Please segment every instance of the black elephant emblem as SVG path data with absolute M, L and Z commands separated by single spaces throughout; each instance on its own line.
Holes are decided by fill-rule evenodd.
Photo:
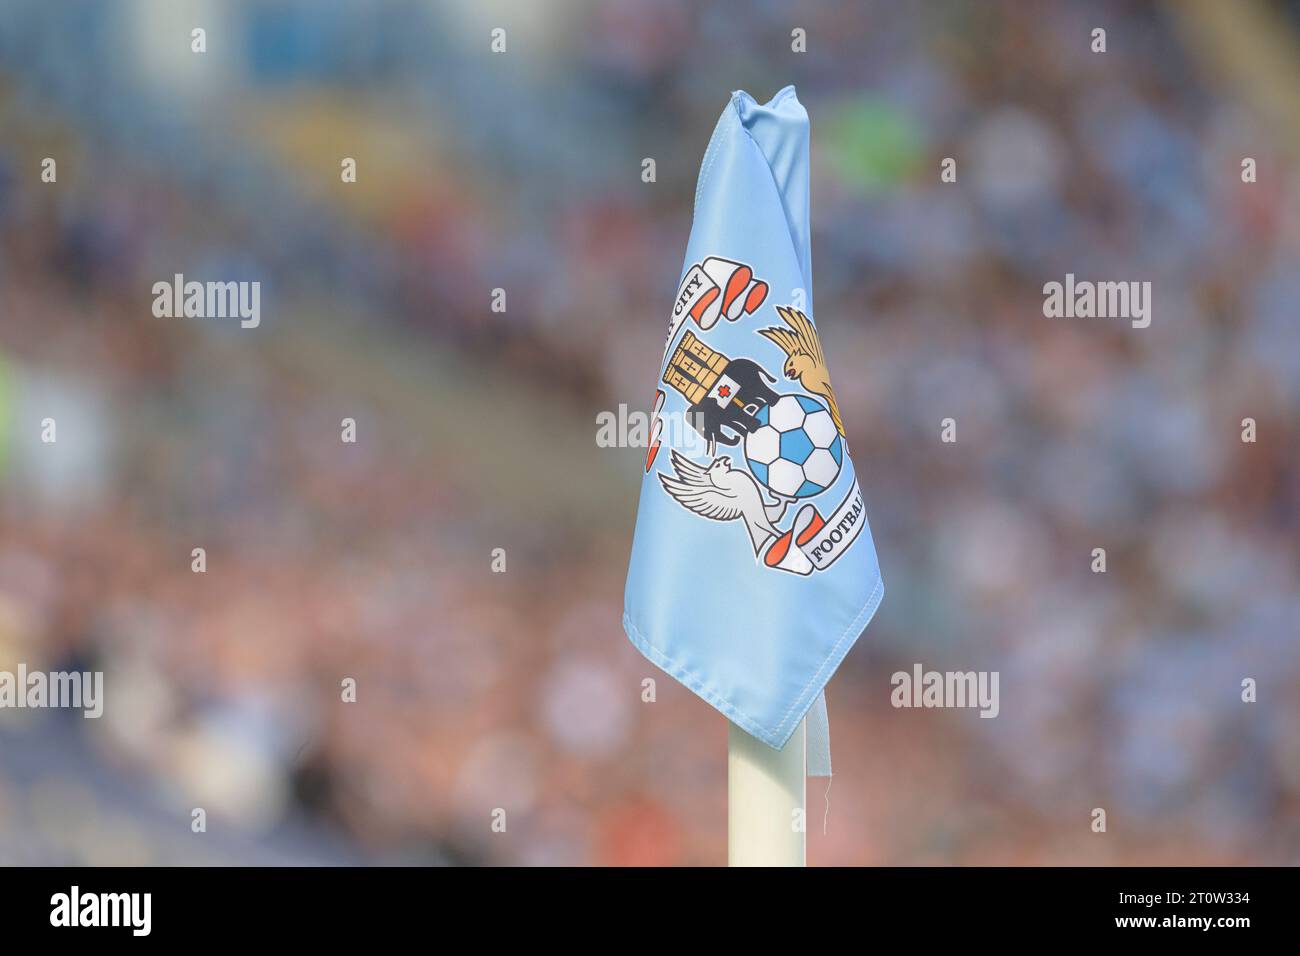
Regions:
M 747 358 L 732 359 L 706 345 L 688 329 L 667 364 L 662 379 L 678 391 L 690 402 L 686 418 L 706 441 L 711 455 L 717 444 L 736 446 L 745 434 L 759 426 L 755 415 L 760 408 L 774 402 L 780 395 L 769 386 L 778 380 L 756 362 Z

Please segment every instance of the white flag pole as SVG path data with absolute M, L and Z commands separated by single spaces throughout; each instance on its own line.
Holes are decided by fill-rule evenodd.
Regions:
M 801 721 L 785 747 L 779 752 L 729 722 L 728 749 L 728 866 L 804 866 L 806 862 L 805 721 Z

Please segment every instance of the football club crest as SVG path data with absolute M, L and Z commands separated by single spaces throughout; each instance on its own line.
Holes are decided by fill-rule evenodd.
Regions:
M 774 310 L 783 324 L 755 329 L 755 346 L 777 362 L 786 381 L 804 390 L 779 391 L 780 379 L 757 358 L 722 354 L 688 328 L 673 349 L 673 342 L 687 317 L 696 321 L 701 332 L 713 327 L 722 315 L 734 322 L 760 308 L 768 289 L 746 264 L 711 256 L 689 270 L 678 293 L 662 382 L 686 399 L 686 419 L 705 440 L 708 460 L 695 461 L 675 449 L 671 454 L 672 472 L 657 475 L 664 491 L 681 506 L 707 520 L 738 523 L 746 529 L 755 560 L 770 568 L 806 575 L 829 566 L 852 545 L 862 527 L 863 502 L 856 479 L 841 500 L 828 510 L 817 499 L 835 486 L 847 456 L 843 427 L 816 328 L 802 311 L 782 305 Z M 781 527 L 795 504 L 793 520 Z

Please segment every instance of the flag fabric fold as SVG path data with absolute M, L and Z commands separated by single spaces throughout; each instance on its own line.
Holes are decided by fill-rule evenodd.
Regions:
M 718 121 L 700 168 L 693 223 L 655 394 L 656 419 L 646 460 L 625 596 L 624 628 L 640 652 L 746 731 L 774 748 L 782 749 L 804 716 L 809 715 L 809 772 L 830 774 L 823 688 L 876 610 L 884 588 L 865 509 L 860 473 L 854 466 L 814 318 L 811 277 L 808 116 L 791 86 L 764 105 L 736 91 Z

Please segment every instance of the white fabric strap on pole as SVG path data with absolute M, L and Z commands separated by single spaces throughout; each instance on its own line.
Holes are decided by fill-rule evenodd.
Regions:
M 807 738 L 807 776 L 830 777 L 832 773 L 827 706 L 824 692 L 819 694 L 806 716 Z
M 784 748 L 778 752 L 729 721 L 728 742 L 728 866 L 804 866 L 806 862 L 805 778 L 805 721 L 801 721 Z

